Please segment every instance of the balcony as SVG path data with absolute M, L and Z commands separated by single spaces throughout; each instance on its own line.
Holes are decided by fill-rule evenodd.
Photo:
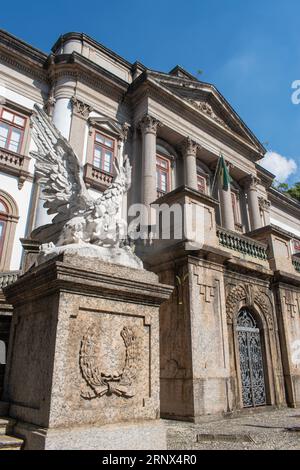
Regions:
M 30 157 L 19 154 L 8 150 L 0 147 L 0 171 L 18 177 L 18 188 L 21 190 L 25 181 L 32 178 L 32 176 L 29 172 L 29 167 Z
M 114 177 L 113 175 L 93 166 L 92 164 L 88 163 L 84 166 L 84 180 L 88 188 L 92 188 L 100 191 L 104 191 L 112 182 Z
M 217 227 L 217 235 L 219 240 L 219 244 L 224 247 L 256 259 L 264 261 L 268 259 L 267 250 L 267 244 L 257 241 L 245 236 L 220 227 Z

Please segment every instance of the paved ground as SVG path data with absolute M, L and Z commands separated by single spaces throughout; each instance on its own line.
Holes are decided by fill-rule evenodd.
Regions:
M 238 418 L 229 418 L 211 422 L 207 422 L 199 424 L 187 423 L 176 421 L 165 421 L 168 429 L 168 448 L 174 450 L 209 450 L 223 450 L 238 449 L 253 450 L 257 449 L 272 450 L 293 450 L 300 449 L 300 409 L 296 410 L 292 409 L 283 409 L 285 410 L 268 411 L 252 413 Z

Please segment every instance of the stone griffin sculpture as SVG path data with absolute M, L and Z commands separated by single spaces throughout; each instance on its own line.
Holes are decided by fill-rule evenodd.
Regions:
M 83 178 L 83 168 L 68 141 L 63 137 L 40 107 L 36 106 L 32 118 L 32 135 L 37 148 L 31 155 L 36 159 L 36 169 L 47 213 L 53 215 L 52 223 L 38 228 L 32 232 L 32 238 L 41 242 L 40 251 L 38 262 L 42 262 L 62 252 L 78 253 L 79 255 L 99 258 L 109 262 L 138 268 L 142 268 L 142 262 L 133 252 L 132 248 L 126 243 L 126 223 L 121 216 L 122 201 L 131 184 L 131 166 L 127 155 L 121 163 L 122 156 L 114 160 L 116 175 L 110 186 L 96 199 L 92 198 L 85 185 Z

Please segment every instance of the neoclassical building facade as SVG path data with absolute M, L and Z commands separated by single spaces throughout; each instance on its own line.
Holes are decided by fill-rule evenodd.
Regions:
M 30 117 L 36 103 L 44 108 L 62 135 L 69 140 L 82 164 L 86 183 L 91 194 L 95 197 L 109 185 L 114 175 L 114 160 L 122 151 L 129 155 L 132 167 L 132 186 L 123 207 L 124 217 L 134 203 L 150 207 L 155 203 L 173 205 L 201 207 L 203 218 L 202 243 L 193 245 L 186 235 L 176 240 L 148 239 L 135 245 L 147 269 L 158 274 L 161 282 L 174 286 L 173 294 L 160 310 L 160 395 L 161 417 L 194 421 L 205 415 L 230 415 L 250 407 L 300 406 L 300 204 L 272 188 L 274 176 L 259 165 L 266 150 L 217 89 L 212 85 L 200 81 L 179 66 L 166 73 L 151 70 L 138 62 L 130 63 L 85 34 L 71 33 L 62 35 L 53 46 L 50 54 L 46 54 L 6 32 L 0 31 L 0 355 L 0 389 L 4 371 L 11 313 L 2 290 L 33 264 L 39 245 L 38 227 L 52 222 L 45 209 L 31 151 L 35 150 L 30 127 Z M 229 189 L 213 184 L 220 152 L 225 157 L 231 176 Z

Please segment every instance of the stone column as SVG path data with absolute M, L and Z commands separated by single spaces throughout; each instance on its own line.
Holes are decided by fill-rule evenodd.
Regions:
M 184 169 L 185 181 L 185 185 L 193 189 L 198 189 L 197 176 L 197 169 L 196 160 L 197 150 L 201 147 L 189 137 L 187 137 L 183 145 Z
M 72 106 L 71 99 L 73 95 L 76 84 L 73 77 L 64 76 L 56 84 L 52 91 L 51 101 L 52 103 L 52 116 L 53 122 L 57 128 L 62 134 L 66 139 L 69 139 L 72 114 Z
M 143 118 L 140 123 L 140 127 L 142 134 L 142 203 L 148 208 L 157 198 L 156 168 L 156 142 L 157 128 L 161 125 L 158 120 L 147 114 Z
M 72 109 L 72 117 L 70 133 L 70 143 L 75 152 L 81 161 L 83 161 L 83 154 L 87 121 L 90 113 L 93 109 L 92 107 L 76 97 L 76 96 L 71 97 Z
M 255 230 L 261 227 L 262 223 L 261 224 L 261 219 L 258 196 L 257 186 L 259 179 L 253 175 L 249 175 L 245 180 L 245 187 L 247 195 L 248 204 L 251 230 Z

